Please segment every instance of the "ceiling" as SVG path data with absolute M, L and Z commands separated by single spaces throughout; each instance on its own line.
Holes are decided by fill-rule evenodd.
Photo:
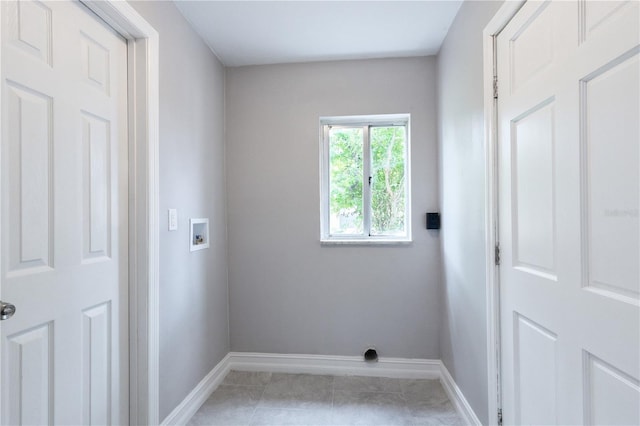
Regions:
M 422 56 L 436 54 L 462 2 L 461 1 L 286 1 L 263 0 L 259 1 L 174 1 L 177 7 L 223 63 L 227 66 L 232 66 L 353 59 Z

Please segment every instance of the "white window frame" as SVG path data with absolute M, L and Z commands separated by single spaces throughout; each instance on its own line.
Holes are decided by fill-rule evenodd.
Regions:
M 385 114 L 383 115 L 369 115 L 326 117 L 320 117 L 320 205 L 321 233 L 320 240 L 322 244 L 406 244 L 412 242 L 411 211 L 411 171 L 410 114 Z M 406 130 L 405 169 L 405 226 L 406 232 L 405 236 L 366 235 L 370 232 L 371 222 L 371 191 L 369 181 L 371 161 L 370 154 L 369 127 L 404 126 Z M 363 127 L 364 134 L 363 161 L 363 221 L 364 235 L 331 235 L 330 230 L 330 196 L 329 169 L 330 163 L 329 152 L 329 130 L 333 127 Z

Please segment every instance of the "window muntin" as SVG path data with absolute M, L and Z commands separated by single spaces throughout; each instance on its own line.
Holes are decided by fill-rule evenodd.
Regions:
M 335 117 L 321 119 L 322 137 L 322 168 L 321 202 L 322 208 L 321 240 L 327 242 L 403 242 L 411 240 L 410 219 L 409 161 L 409 115 L 388 115 L 382 116 Z

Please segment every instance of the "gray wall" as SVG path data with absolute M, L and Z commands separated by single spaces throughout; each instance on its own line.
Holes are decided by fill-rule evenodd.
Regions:
M 227 72 L 227 155 L 229 259 L 231 346 L 233 351 L 346 355 L 360 355 L 368 344 L 376 345 L 381 356 L 417 358 L 439 358 L 438 331 L 440 327 L 440 254 L 438 234 L 425 231 L 424 213 L 437 207 L 436 63 L 434 57 L 404 59 L 350 61 L 229 68 Z M 410 247 L 321 246 L 319 242 L 319 116 L 377 114 L 382 113 L 411 113 L 413 226 L 414 242 Z
M 228 307 L 225 205 L 224 147 L 224 68 L 204 43 L 190 28 L 172 2 L 133 2 L 132 4 L 159 33 L 160 37 L 160 323 L 160 420 L 169 414 L 199 382 L 229 352 L 228 333 Z M 205 251 L 189 252 L 189 217 L 209 217 L 210 223 L 211 247 Z M 177 231 L 167 232 L 167 208 L 178 208 L 179 226 Z
M 438 97 L 440 172 L 440 202 L 442 213 L 442 229 L 443 289 L 442 296 L 443 324 L 440 336 L 442 360 L 481 421 L 486 424 L 488 420 L 487 372 L 485 252 L 485 178 L 483 95 L 483 56 L 482 31 L 502 2 L 466 1 L 462 6 L 445 40 L 438 57 Z

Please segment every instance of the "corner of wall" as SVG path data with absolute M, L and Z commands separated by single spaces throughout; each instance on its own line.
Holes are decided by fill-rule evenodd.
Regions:
M 225 255 L 227 294 L 227 346 L 229 351 L 231 351 L 231 338 L 230 315 L 230 285 L 229 262 L 229 228 L 228 224 L 229 212 L 229 199 L 228 194 L 229 190 L 228 181 L 228 177 L 227 154 L 228 150 L 227 146 L 228 142 L 227 133 L 227 88 L 228 68 L 221 62 L 223 66 L 223 151 L 224 159 L 223 161 L 225 205 L 225 215 L 224 219 L 225 227 Z

